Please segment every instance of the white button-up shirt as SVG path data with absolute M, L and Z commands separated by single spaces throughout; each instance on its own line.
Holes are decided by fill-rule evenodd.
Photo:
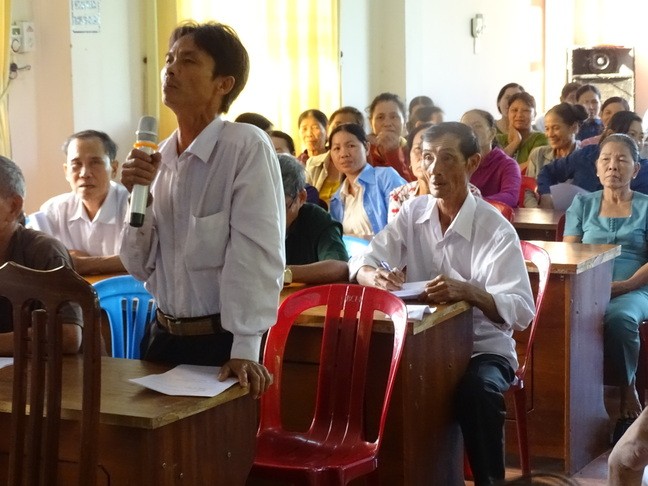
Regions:
M 485 353 L 497 354 L 507 358 L 514 370 L 518 366 L 514 340 L 512 336 L 513 330 L 522 330 L 527 327 L 533 317 L 535 308 L 528 275 L 517 235 L 513 227 L 489 204 L 468 194 L 461 209 L 444 234 L 441 230 L 436 199 L 431 196 L 419 196 L 406 202 L 394 220 L 375 236 L 365 252 L 350 260 L 350 278 L 354 278 L 361 266 L 367 265 L 378 268 L 381 261 L 386 261 L 393 267 L 406 268 L 406 281 L 429 281 L 441 274 L 457 280 L 467 282 L 491 294 L 504 323 L 495 323 L 489 320 L 479 308 L 473 308 L 473 326 L 474 338 L 473 355 Z
M 220 313 L 223 328 L 234 334 L 231 358 L 258 360 L 262 334 L 276 321 L 279 294 L 283 284 L 285 227 L 285 201 L 281 176 L 275 152 L 266 135 L 251 125 L 226 122 L 217 116 L 199 135 L 181 155 L 177 155 L 177 131 L 160 145 L 162 162 L 157 176 L 151 187 L 154 202 L 147 209 L 143 226 L 135 229 L 126 221 L 124 225 L 121 258 L 127 270 L 137 278 L 146 282 L 146 287 L 155 297 L 161 310 L 176 317 L 196 317 Z
M 81 250 L 92 256 L 108 256 L 118 254 L 120 249 L 122 223 L 127 212 L 129 192 L 120 184 L 110 181 L 109 191 L 103 203 L 92 221 L 89 217 L 81 199 L 76 193 L 72 192 L 59 195 L 48 200 L 40 207 L 40 213 L 34 216 L 35 221 L 33 227 L 47 233 L 61 241 L 68 250 Z

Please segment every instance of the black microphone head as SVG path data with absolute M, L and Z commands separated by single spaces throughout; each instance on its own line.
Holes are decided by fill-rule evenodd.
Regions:
M 138 141 L 149 141 L 147 142 L 157 143 L 158 137 L 158 124 L 156 118 L 151 116 L 142 116 L 139 122 L 138 128 L 136 132 L 136 136 Z

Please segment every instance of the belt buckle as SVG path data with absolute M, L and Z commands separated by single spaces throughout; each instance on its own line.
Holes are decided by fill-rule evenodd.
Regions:
M 168 324 L 169 332 L 174 335 L 181 335 L 183 334 L 182 329 L 182 319 L 179 319 L 172 316 L 166 315 L 165 316 Z

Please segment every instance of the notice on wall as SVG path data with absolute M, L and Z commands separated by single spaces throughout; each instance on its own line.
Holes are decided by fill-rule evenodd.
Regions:
M 99 33 L 101 26 L 101 19 L 100 12 L 101 0 L 71 0 L 71 24 L 72 32 L 77 33 Z

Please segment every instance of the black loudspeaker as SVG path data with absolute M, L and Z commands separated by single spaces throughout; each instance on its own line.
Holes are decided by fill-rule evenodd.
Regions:
M 570 80 L 597 86 L 601 92 L 602 101 L 613 96 L 619 96 L 625 98 L 630 105 L 631 109 L 634 109 L 635 88 L 635 75 L 634 52 L 633 48 L 610 46 L 599 46 L 595 47 L 588 47 L 574 48 L 569 51 L 568 70 Z

